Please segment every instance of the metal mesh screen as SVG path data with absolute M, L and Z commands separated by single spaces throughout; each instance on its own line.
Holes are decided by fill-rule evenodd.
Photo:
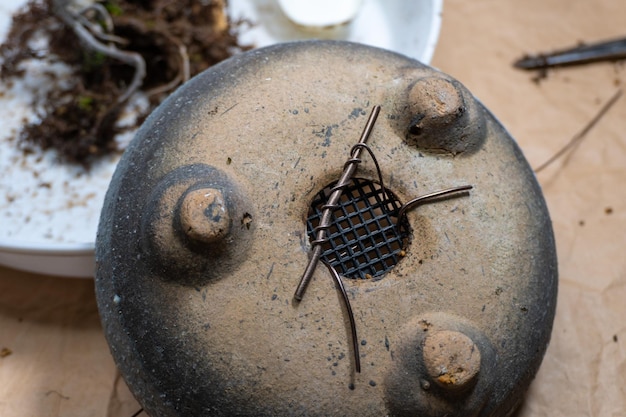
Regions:
M 379 183 L 365 179 L 353 178 L 349 186 L 344 189 L 338 206 L 334 211 L 331 226 L 327 232 L 327 240 L 322 245 L 321 259 L 333 266 L 339 274 L 349 278 L 358 278 L 365 279 L 379 277 L 396 265 L 402 257 L 408 240 L 408 224 L 406 217 L 398 222 L 397 215 L 402 203 L 387 189 L 383 190 Z M 312 201 L 307 220 L 307 230 L 310 241 L 315 240 L 315 228 L 319 225 L 323 212 L 323 207 L 327 200 L 335 183 L 332 183 L 319 192 Z

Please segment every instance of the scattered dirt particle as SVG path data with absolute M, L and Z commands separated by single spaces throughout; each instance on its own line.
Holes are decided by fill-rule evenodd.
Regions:
M 0 349 L 0 358 L 4 358 L 11 355 L 13 353 L 11 349 L 4 347 Z
M 536 74 L 532 77 L 531 76 L 531 81 L 537 85 L 540 85 L 540 83 L 548 78 L 548 70 L 545 68 L 543 68 L 538 70 Z
M 443 385 L 452 385 L 456 384 L 456 378 L 455 376 L 448 373 L 446 373 L 441 375 L 436 379 Z
M 252 215 L 246 212 L 243 216 L 241 220 L 241 222 L 242 226 L 249 230 L 252 222 Z
M 613 208 L 611 207 L 606 207 L 605 210 L 604 209 L 606 215 L 609 215 L 613 213 Z
M 428 331 L 429 329 L 432 325 L 430 322 L 425 319 L 423 319 L 419 321 L 419 324 L 423 331 Z

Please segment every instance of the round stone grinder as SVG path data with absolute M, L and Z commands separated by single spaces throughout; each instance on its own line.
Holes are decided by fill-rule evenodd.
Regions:
M 457 80 L 414 60 L 382 49 L 347 42 L 310 41 L 277 45 L 240 54 L 207 70 L 178 89 L 146 120 L 120 161 L 107 194 L 98 231 L 96 289 L 104 330 L 115 361 L 134 395 L 151 417 L 214 416 L 508 416 L 517 408 L 538 368 L 550 338 L 557 294 L 557 261 L 550 219 L 539 185 L 517 145 L 498 122 Z

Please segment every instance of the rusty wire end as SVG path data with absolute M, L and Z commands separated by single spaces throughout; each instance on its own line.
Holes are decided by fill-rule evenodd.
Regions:
M 417 206 L 418 205 L 426 203 L 430 200 L 440 197 L 446 196 L 452 194 L 471 190 L 474 187 L 471 185 L 463 185 L 465 186 L 454 187 L 429 193 L 415 198 L 404 204 L 400 209 L 397 218 L 399 223 L 407 211 Z
M 332 276 L 338 287 L 342 297 L 348 316 L 350 327 L 353 349 L 355 364 L 355 369 L 357 373 L 361 373 L 360 355 L 359 351 L 357 334 L 355 321 L 354 316 L 349 299 L 342 281 L 337 271 L 328 263 L 324 262 Z
M 332 214 L 338 203 L 343 191 L 350 183 L 352 177 L 357 167 L 361 162 L 360 156 L 363 145 L 367 142 L 382 107 L 376 104 L 373 108 L 361 135 L 359 142 L 351 150 L 350 157 L 344 166 L 344 170 L 340 178 L 332 190 L 327 202 L 323 207 L 323 214 L 319 224 L 315 231 L 316 233 L 316 239 L 311 242 L 313 249 L 312 255 L 295 292 L 294 297 L 295 301 L 301 301 L 308 285 L 313 276 L 316 267 L 322 253 L 322 248 L 321 244 L 326 241 L 326 231 L 330 227 L 331 223 Z

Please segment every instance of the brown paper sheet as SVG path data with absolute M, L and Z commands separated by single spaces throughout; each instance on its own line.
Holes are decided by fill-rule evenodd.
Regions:
M 552 216 L 559 259 L 560 283 L 557 313 L 552 339 L 543 364 L 517 417 L 626 416 L 626 97 L 622 97 L 571 153 L 538 174 Z M 546 79 L 536 84 L 529 73 L 514 69 L 510 64 L 522 54 L 559 48 L 590 41 L 626 36 L 626 2 L 611 0 L 526 0 L 445 0 L 443 26 L 433 65 L 459 79 L 496 115 L 518 141 L 532 166 L 538 166 L 576 135 L 618 89 L 626 87 L 626 64 L 603 63 L 550 71 Z M 0 267 L 0 417 L 55 417 L 59 416 L 130 417 L 139 407 L 117 374 L 101 330 L 91 281 L 40 276 Z
M 621 98 L 572 152 L 538 174 L 551 215 L 557 243 L 560 283 L 556 318 L 551 343 L 539 372 L 518 415 L 522 417 L 551 416 L 626 416 L 626 97 Z M 520 144 L 532 166 L 537 167 L 556 152 L 587 124 L 618 89 L 626 88 L 626 68 L 624 64 L 604 63 L 549 71 L 546 78 L 538 84 L 531 81 L 532 74 L 512 68 L 511 63 L 524 54 L 573 46 L 581 41 L 591 42 L 626 36 L 623 18 L 626 14 L 626 3 L 607 0 L 589 2 L 560 0 L 502 1 L 477 1 L 447 0 L 445 6 L 442 32 L 433 65 L 459 79 L 498 117 Z

